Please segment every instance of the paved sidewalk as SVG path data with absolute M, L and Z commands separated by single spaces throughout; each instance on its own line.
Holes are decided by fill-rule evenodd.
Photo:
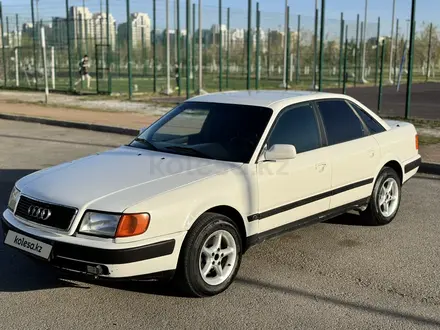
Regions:
M 423 162 L 427 163 L 440 164 L 440 143 L 438 144 L 426 145 L 422 145 L 419 147 L 420 149 L 419 151 L 422 157 L 423 161 Z
M 148 126 L 160 117 L 157 116 L 135 112 L 120 112 L 100 111 L 52 107 L 41 106 L 32 104 L 22 104 L 4 103 L 0 102 L 0 114 L 16 115 L 20 116 L 42 118 L 63 121 L 90 124 L 109 126 L 124 128 L 135 129 L 137 130 L 143 127 Z
M 81 110 L 65 108 L 40 106 L 32 104 L 22 104 L 4 103 L 0 101 L 0 114 L 21 116 L 25 117 L 49 119 L 63 122 L 88 124 L 110 127 L 115 127 L 123 129 L 139 130 L 140 128 L 148 126 L 160 117 L 156 115 L 134 112 L 118 112 L 87 110 Z M 434 144 L 430 145 L 420 145 L 420 152 L 424 163 L 440 164 L 440 144 Z M 88 128 L 94 129 L 92 126 Z

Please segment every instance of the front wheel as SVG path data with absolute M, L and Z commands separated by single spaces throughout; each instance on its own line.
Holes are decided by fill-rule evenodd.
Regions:
M 227 289 L 233 281 L 238 271 L 241 262 L 242 252 L 242 244 L 240 235 L 237 227 L 233 221 L 227 217 L 219 214 L 211 213 L 206 213 L 201 216 L 193 227 L 189 232 L 182 247 L 179 265 L 177 272 L 177 282 L 181 289 L 192 296 L 200 297 L 216 295 Z
M 368 207 L 365 211 L 361 213 L 364 219 L 369 223 L 375 225 L 382 225 L 389 224 L 396 216 L 400 206 L 401 196 L 401 181 L 395 170 L 386 166 L 380 173 L 375 183 Z

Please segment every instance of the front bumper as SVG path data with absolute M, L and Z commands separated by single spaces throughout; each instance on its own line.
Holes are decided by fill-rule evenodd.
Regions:
M 73 244 L 32 234 L 13 225 L 2 215 L 1 220 L 4 238 L 10 230 L 41 242 L 53 246 L 49 259 L 43 259 L 25 251 L 19 250 L 20 252 L 64 270 L 79 273 L 92 275 L 96 277 L 112 279 L 160 279 L 172 276 L 177 265 L 177 261 L 184 234 L 179 234 L 161 241 L 135 247 L 116 249 L 106 249 Z

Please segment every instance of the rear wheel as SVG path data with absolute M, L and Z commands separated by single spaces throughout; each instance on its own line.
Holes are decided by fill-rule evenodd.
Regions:
M 201 216 L 188 234 L 182 247 L 176 280 L 181 289 L 191 296 L 199 297 L 216 295 L 227 289 L 233 281 L 238 271 L 241 262 L 242 250 L 242 243 L 238 228 L 232 220 L 225 216 L 213 213 L 206 213 Z
M 368 207 L 365 211 L 361 213 L 364 220 L 373 225 L 384 225 L 390 223 L 396 216 L 400 206 L 401 196 L 401 181 L 395 170 L 388 167 L 383 168 L 378 177 L 374 186 Z

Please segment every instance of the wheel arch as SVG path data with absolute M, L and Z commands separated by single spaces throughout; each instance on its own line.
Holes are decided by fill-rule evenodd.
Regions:
M 205 212 L 216 213 L 226 216 L 232 220 L 237 226 L 239 230 L 240 235 L 242 242 L 242 248 L 243 254 L 245 251 L 245 247 L 248 245 L 246 244 L 247 238 L 247 231 L 245 225 L 245 220 L 238 210 L 230 206 L 226 205 L 220 205 L 211 208 Z
M 227 217 L 231 219 L 236 225 L 239 231 L 240 236 L 242 241 L 242 249 L 243 253 L 245 252 L 247 239 L 247 230 L 246 226 L 245 219 L 239 211 L 235 208 L 229 205 L 217 205 L 208 208 L 199 214 L 196 219 L 191 225 L 188 231 L 192 228 L 197 221 L 203 214 L 210 213 L 216 213 Z
M 388 160 L 380 169 L 377 174 L 375 180 L 376 181 L 381 171 L 386 167 L 388 167 L 394 170 L 397 174 L 400 180 L 400 184 L 403 185 L 404 171 L 400 163 L 396 160 Z

